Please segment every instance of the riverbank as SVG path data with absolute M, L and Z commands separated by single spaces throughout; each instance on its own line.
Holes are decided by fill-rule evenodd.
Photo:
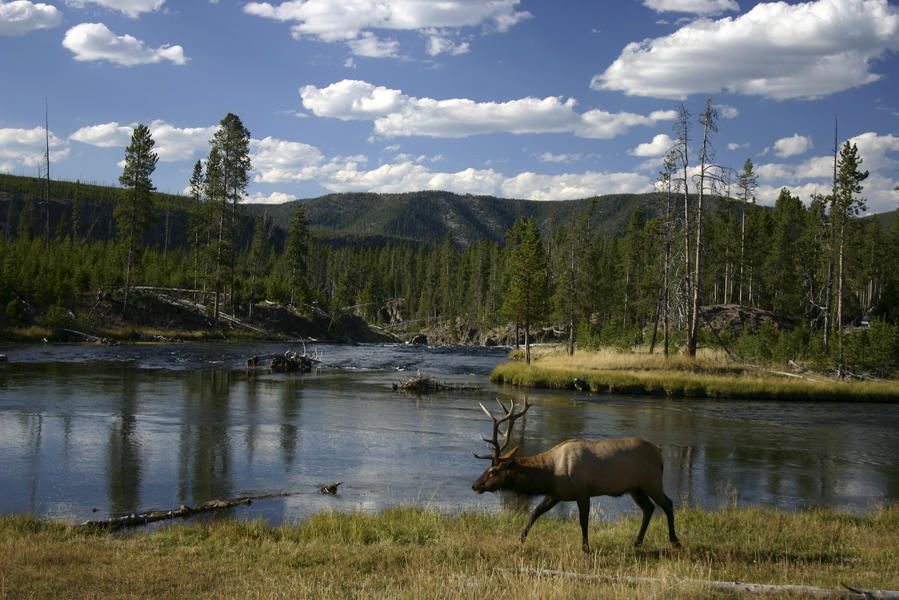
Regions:
M 899 506 L 860 516 L 824 511 L 789 513 L 752 508 L 726 509 L 719 511 L 681 510 L 676 514 L 683 549 L 671 548 L 664 536 L 663 518 L 656 514 L 642 549 L 630 546 L 639 523 L 636 517 L 591 525 L 592 554 L 585 557 L 581 550 L 579 529 L 574 519 L 544 518 L 536 524 L 524 546 L 518 543 L 517 533 L 527 516 L 520 514 L 445 516 L 416 509 L 393 509 L 377 515 L 322 512 L 299 524 L 272 528 L 262 523 L 227 520 L 168 527 L 153 532 L 117 537 L 22 516 L 0 516 L 0 597 L 134 598 L 189 597 L 376 597 L 443 598 L 478 597 L 562 598 L 585 597 L 710 597 L 724 595 L 710 586 L 682 580 L 733 581 L 832 588 L 899 589 Z M 545 569 L 603 577 L 590 580 L 535 571 Z M 651 582 L 635 583 L 627 577 L 653 578 Z
M 85 297 L 73 305 L 23 309 L 17 323 L 0 321 L 0 341 L 24 343 L 42 342 L 61 343 L 131 343 L 226 340 L 231 341 L 280 341 L 297 339 L 341 343 L 380 343 L 398 341 L 396 337 L 367 323 L 363 319 L 351 314 L 330 315 L 316 308 L 307 314 L 299 313 L 291 307 L 265 302 L 243 308 L 240 315 L 221 314 L 217 321 L 213 321 L 209 308 L 178 295 L 137 289 L 130 300 L 127 316 L 123 316 L 121 293 L 101 293 L 94 297 Z
M 662 356 L 606 350 L 594 352 L 579 351 L 571 358 L 560 348 L 542 348 L 534 352 L 531 366 L 517 360 L 497 366 L 491 374 L 491 381 L 499 384 L 548 389 L 578 389 L 601 393 L 648 395 L 682 398 L 719 398 L 753 400 L 899 402 L 899 381 L 894 379 L 875 381 L 841 381 L 823 375 L 810 373 L 798 374 L 740 364 L 711 353 L 693 360 L 678 355 L 667 358 Z

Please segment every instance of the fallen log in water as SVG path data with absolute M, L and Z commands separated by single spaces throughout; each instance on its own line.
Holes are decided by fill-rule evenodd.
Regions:
M 266 499 L 290 496 L 290 493 L 272 493 L 262 495 L 210 500 L 194 506 L 183 505 L 176 509 L 164 511 L 160 510 L 142 512 L 101 520 L 88 520 L 81 524 L 82 527 L 113 530 L 128 527 L 140 526 L 159 521 L 190 517 L 198 514 L 231 508 L 243 505 L 250 505 L 252 501 Z
M 415 375 L 399 382 L 393 384 L 393 390 L 416 393 L 422 393 L 452 390 L 477 390 L 477 387 L 463 384 L 455 384 L 441 381 L 437 379 L 429 377 L 417 371 Z

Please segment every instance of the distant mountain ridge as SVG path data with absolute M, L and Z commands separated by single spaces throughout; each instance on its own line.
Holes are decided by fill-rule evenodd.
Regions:
M 242 241 L 247 242 L 252 231 L 252 217 L 264 214 L 274 222 L 273 243 L 280 245 L 297 203 L 303 203 L 311 229 L 318 238 L 335 243 L 355 242 L 382 245 L 392 240 L 415 243 L 442 242 L 449 234 L 457 247 L 465 247 L 481 239 L 502 243 L 506 232 L 519 217 L 532 217 L 544 234 L 550 234 L 569 223 L 586 207 L 593 203 L 590 226 L 593 231 L 607 237 L 621 235 L 635 211 L 640 210 L 649 218 L 659 215 L 664 205 L 664 193 L 606 195 L 578 200 L 554 201 L 519 200 L 439 191 L 421 191 L 397 194 L 353 193 L 332 194 L 275 205 L 245 203 Z M 83 203 L 83 234 L 92 239 L 108 239 L 114 236 L 113 206 L 120 195 L 119 188 L 63 181 L 51 181 L 50 230 L 54 232 L 61 221 L 71 223 L 71 204 L 77 195 Z M 39 227 L 46 182 L 37 178 L 0 174 L 0 232 L 8 240 L 17 231 L 18 219 L 27 203 L 31 203 L 35 228 Z M 184 196 L 156 193 L 156 220 L 147 232 L 145 242 L 154 245 L 176 247 L 184 244 L 187 231 L 187 213 L 191 200 Z M 739 212 L 741 203 L 731 199 L 710 197 L 709 215 L 723 202 Z M 873 216 L 887 228 L 895 221 L 897 211 Z M 674 208 L 682 205 L 682 196 L 673 197 Z
M 614 236 L 623 232 L 632 214 L 639 209 L 651 217 L 660 213 L 665 197 L 658 193 L 609 195 L 579 200 L 555 201 L 537 201 L 499 198 L 491 196 L 462 195 L 443 191 L 422 191 L 398 194 L 352 193 L 334 194 L 277 205 L 247 205 L 248 214 L 266 214 L 279 223 L 286 223 L 297 202 L 302 202 L 311 228 L 337 236 L 397 238 L 422 242 L 442 240 L 449 234 L 457 245 L 463 247 L 483 238 L 502 243 L 506 232 L 520 216 L 533 218 L 544 234 L 555 231 L 592 203 L 591 227 L 605 236 Z

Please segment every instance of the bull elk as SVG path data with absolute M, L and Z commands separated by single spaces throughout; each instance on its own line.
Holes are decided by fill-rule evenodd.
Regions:
M 476 458 L 490 460 L 491 464 L 473 484 L 472 489 L 479 494 L 486 491 L 509 490 L 529 496 L 544 495 L 543 499 L 535 508 L 520 535 L 520 542 L 524 542 L 534 522 L 561 501 L 577 501 L 584 552 L 589 552 L 588 523 L 591 496 L 613 496 L 630 495 L 643 512 L 643 520 L 634 544 L 640 547 L 656 505 L 662 508 L 667 518 L 669 539 L 674 546 L 680 546 L 674 527 L 673 503 L 662 489 L 663 462 L 659 446 L 637 437 L 606 440 L 571 439 L 562 442 L 545 452 L 532 456 L 516 457 L 518 446 L 507 451 L 514 423 L 527 412 L 530 406 L 526 399 L 521 410 L 516 412 L 514 399 L 508 408 L 498 401 L 505 415 L 498 419 L 483 404 L 479 405 L 492 421 L 492 439 L 481 438 L 492 447 L 492 455 L 473 454 Z

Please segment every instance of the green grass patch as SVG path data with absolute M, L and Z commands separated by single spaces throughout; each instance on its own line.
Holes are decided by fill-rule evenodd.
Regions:
M 227 520 L 169 526 L 150 533 L 114 536 L 23 516 L 0 517 L 0 597 L 135 598 L 265 598 L 330 597 L 464 598 L 695 597 L 717 595 L 714 591 L 680 581 L 684 579 L 743 581 L 772 584 L 796 584 L 838 588 L 842 583 L 869 589 L 899 589 L 899 506 L 862 516 L 826 511 L 789 513 L 753 508 L 736 508 L 713 512 L 691 509 L 676 512 L 682 549 L 671 548 L 665 536 L 664 519 L 656 515 L 643 547 L 635 550 L 631 544 L 639 524 L 637 516 L 608 523 L 591 523 L 592 554 L 584 556 L 580 548 L 580 531 L 575 519 L 545 518 L 538 521 L 524 546 L 516 540 L 527 515 L 514 513 L 447 516 L 419 509 L 394 509 L 377 515 L 321 513 L 299 524 L 271 527 L 259 521 Z M 596 581 L 554 577 L 521 570 L 537 567 L 614 578 Z M 656 583 L 634 585 L 613 577 L 617 576 L 655 577 Z

